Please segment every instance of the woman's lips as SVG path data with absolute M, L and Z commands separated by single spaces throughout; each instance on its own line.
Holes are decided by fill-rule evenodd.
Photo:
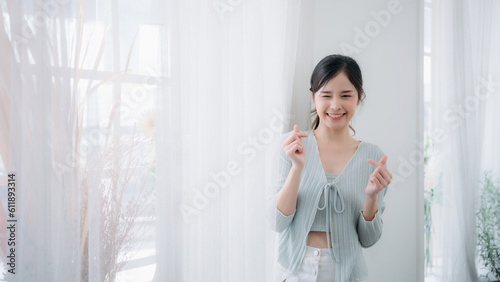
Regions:
M 333 117 L 328 114 L 326 115 L 332 120 L 339 120 L 343 118 L 346 114 L 345 112 L 343 115 L 337 118 L 335 118 Z

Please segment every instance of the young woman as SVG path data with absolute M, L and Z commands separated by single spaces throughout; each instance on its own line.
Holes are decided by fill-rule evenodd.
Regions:
M 354 139 L 350 134 L 349 129 L 355 130 L 348 124 L 355 114 L 357 106 L 364 100 L 361 71 L 357 63 L 350 57 L 339 55 L 329 55 L 319 62 L 312 74 L 310 91 L 315 108 L 312 112 L 316 117 L 311 130 L 301 132 L 296 124 L 293 131 L 284 134 L 277 170 L 279 179 L 268 205 L 268 215 L 271 220 L 271 227 L 279 233 L 278 254 L 275 270 L 275 281 L 334 281 L 338 282 L 363 280 L 369 275 L 361 249 L 374 245 L 381 238 L 383 222 L 381 216 L 385 208 L 384 196 L 393 176 L 385 166 L 387 157 L 377 145 Z

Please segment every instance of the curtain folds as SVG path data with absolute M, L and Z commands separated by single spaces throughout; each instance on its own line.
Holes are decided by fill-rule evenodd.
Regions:
M 434 151 L 431 158 L 441 180 L 439 184 L 442 189 L 442 204 L 433 208 L 438 216 L 434 221 L 435 235 L 441 247 L 438 251 L 442 265 L 439 281 L 476 281 L 478 276 L 476 265 L 476 213 L 478 194 L 485 170 L 493 169 L 498 178 L 500 174 L 498 161 L 494 152 L 498 152 L 498 136 L 500 129 L 497 122 L 500 118 L 498 93 L 500 77 L 500 60 L 499 51 L 500 24 L 494 16 L 500 14 L 500 6 L 494 1 L 432 1 L 432 97 L 433 135 Z
M 16 275 L 7 274 L 8 281 L 138 281 L 138 277 L 147 281 L 271 281 L 275 258 L 275 234 L 269 229 L 265 216 L 265 202 L 273 177 L 272 172 L 281 134 L 290 130 L 294 122 L 290 116 L 301 14 L 301 1 L 130 1 L 73 1 L 54 0 L 26 2 L 1 1 L 0 42 L 0 152 L 6 171 L 16 173 Z M 6 227 L 9 214 L 0 212 L 0 232 L 2 264 L 7 269 Z M 7 175 L 0 175 L 0 187 L 6 189 Z M 7 209 L 2 193 L 2 212 Z
M 15 270 L 15 275 L 7 276 L 8 281 L 69 281 L 79 276 L 81 263 L 80 248 L 80 208 L 78 184 L 79 178 L 78 163 L 73 163 L 77 137 L 80 133 L 75 113 L 78 107 L 68 79 L 64 79 L 54 67 L 68 67 L 70 63 L 59 48 L 64 48 L 53 34 L 57 30 L 65 34 L 66 21 L 61 18 L 42 18 L 43 22 L 30 21 L 30 16 L 38 10 L 37 5 L 23 5 L 9 2 L 7 6 L 2 5 L 3 20 L 0 30 L 2 55 L 1 99 L 2 157 L 7 172 L 14 175 L 8 177 L 15 185 L 8 185 L 13 189 L 15 199 L 8 203 L 15 205 L 15 209 L 9 209 L 6 215 L 7 225 L 15 228 L 8 230 L 7 238 L 16 239 L 2 251 L 2 258 L 15 263 L 7 268 Z M 68 3 L 67 12 L 68 17 L 77 17 L 75 7 Z M 8 194 L 6 190 L 2 198 Z
M 301 1 L 232 1 L 229 5 L 221 2 L 191 1 L 169 1 L 166 8 L 169 43 L 167 47 L 170 61 L 169 79 L 157 103 L 157 150 L 158 170 L 164 172 L 158 175 L 159 198 L 158 236 L 162 239 L 159 246 L 158 264 L 162 266 L 157 273 L 158 281 L 270 281 L 274 259 L 274 235 L 265 221 L 266 188 L 270 183 L 273 156 L 281 146 L 278 141 L 282 133 L 289 130 L 292 91 Z

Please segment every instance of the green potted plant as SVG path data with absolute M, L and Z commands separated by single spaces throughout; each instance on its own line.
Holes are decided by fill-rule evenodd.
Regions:
M 484 181 L 482 184 L 479 206 L 476 214 L 477 218 L 478 236 L 478 249 L 480 258 L 484 266 L 488 271 L 486 278 L 490 281 L 492 280 L 488 277 L 495 277 L 493 281 L 500 281 L 500 199 L 500 186 L 493 183 L 490 171 L 485 173 Z

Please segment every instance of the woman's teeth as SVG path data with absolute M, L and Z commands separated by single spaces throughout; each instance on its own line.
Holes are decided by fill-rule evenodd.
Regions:
M 337 115 L 331 115 L 327 113 L 327 115 L 333 118 L 338 118 L 344 115 L 346 113 Z

